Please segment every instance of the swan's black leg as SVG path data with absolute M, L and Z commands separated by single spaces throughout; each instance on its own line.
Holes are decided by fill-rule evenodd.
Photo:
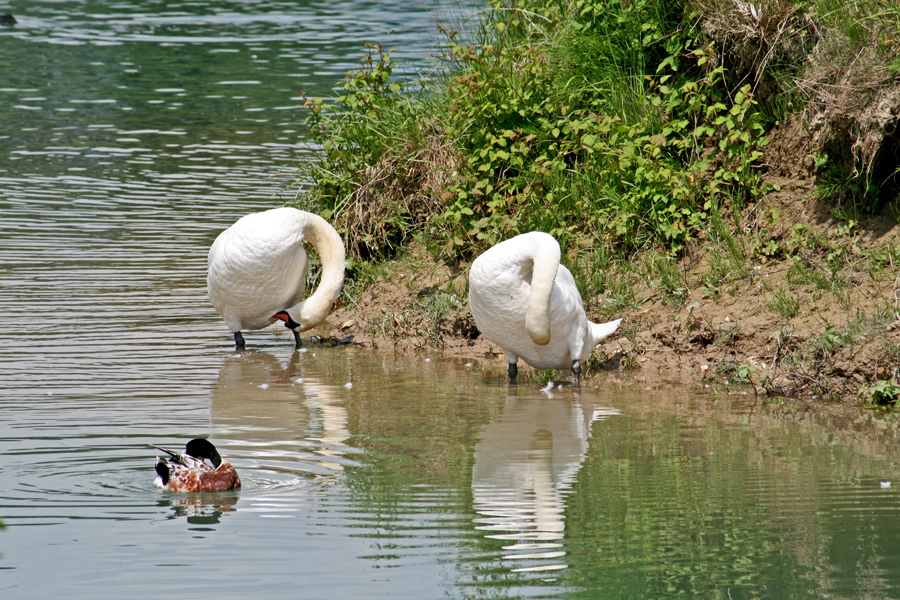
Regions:
M 295 349 L 299 349 L 303 347 L 303 344 L 300 335 L 298 331 L 291 329 L 293 330 L 291 330 L 294 336 L 295 342 Z
M 572 370 L 575 376 L 575 387 L 580 387 L 581 365 L 580 360 L 576 359 L 572 363 Z
M 508 367 L 508 371 L 509 379 L 510 384 L 517 384 L 517 363 L 510 363 Z
M 245 347 L 245 341 L 240 331 L 234 332 L 234 338 L 236 346 L 236 350 L 243 350 Z

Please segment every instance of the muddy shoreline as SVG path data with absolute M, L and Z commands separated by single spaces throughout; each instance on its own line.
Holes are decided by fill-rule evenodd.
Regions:
M 679 260 L 687 290 L 676 302 L 651 284 L 636 292 L 642 303 L 615 314 L 603 314 L 603 298 L 584 298 L 589 319 L 600 322 L 622 317 L 624 322 L 617 333 L 595 349 L 585 375 L 614 372 L 690 385 L 742 382 L 761 395 L 848 404 L 862 404 L 861 388 L 895 376 L 900 363 L 897 351 L 900 346 L 900 265 L 888 264 L 878 273 L 860 263 L 856 271 L 845 275 L 851 284 L 837 294 L 823 293 L 812 284 L 799 284 L 789 276 L 797 256 L 750 261 L 748 275 L 723 282 L 712 291 L 708 283 L 711 251 L 700 239 Z M 385 273 L 356 293 L 352 301 L 340 302 L 327 321 L 342 336 L 352 332 L 355 344 L 392 352 L 427 352 L 481 361 L 484 367 L 506 373 L 501 349 L 478 333 L 468 309 L 466 294 L 467 264 L 446 265 L 415 245 L 404 256 L 385 264 Z M 767 235 L 784 244 L 794 224 L 801 223 L 825 236 L 837 221 L 810 199 L 811 179 L 778 177 L 780 191 L 765 197 L 765 206 L 783 216 Z M 874 216 L 859 224 L 858 234 L 846 240 L 861 254 L 900 243 L 900 233 L 890 216 Z M 773 308 L 773 293 L 788 289 L 800 302 L 795 315 L 781 316 Z M 429 299 L 443 297 L 441 309 L 429 308 Z M 865 325 L 871 315 L 880 315 L 880 324 Z M 532 370 L 520 361 L 520 371 L 528 377 Z M 829 332 L 833 337 L 841 342 L 829 344 Z M 571 374 L 559 372 L 557 376 L 571 378 Z

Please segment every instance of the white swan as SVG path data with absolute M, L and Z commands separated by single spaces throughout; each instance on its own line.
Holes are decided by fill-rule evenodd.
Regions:
M 345 249 L 340 236 L 330 224 L 317 215 L 289 207 L 284 207 L 244 216 L 218 236 L 209 251 L 207 285 L 209 299 L 233 333 L 237 349 L 243 349 L 246 344 L 240 331 L 262 329 L 279 319 L 293 332 L 297 349 L 303 346 L 299 334 L 323 322 L 341 289 L 345 267 Z M 309 241 L 318 253 L 322 266 L 321 280 L 315 292 L 304 300 L 308 261 L 303 241 Z
M 587 320 L 580 295 L 570 271 L 560 264 L 560 247 L 551 235 L 541 232 L 529 232 L 499 243 L 476 258 L 469 272 L 469 305 L 476 324 L 483 335 L 500 346 L 507 362 L 510 380 L 515 381 L 519 356 L 536 369 L 571 369 L 575 375 L 576 385 L 580 383 L 581 361 L 586 360 L 596 344 L 616 331 L 622 319 L 602 324 L 593 323 Z

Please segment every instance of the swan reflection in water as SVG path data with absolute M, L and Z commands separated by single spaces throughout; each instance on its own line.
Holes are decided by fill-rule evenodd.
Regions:
M 476 446 L 472 486 L 477 529 L 487 532 L 486 537 L 506 541 L 504 559 L 529 562 L 511 570 L 517 572 L 551 571 L 566 568 L 563 549 L 565 497 L 575 479 L 587 452 L 592 423 L 618 413 L 615 409 L 595 407 L 592 401 L 583 397 L 575 390 L 554 394 L 551 398 L 536 391 L 511 387 L 502 417 L 484 428 Z
M 240 475 L 243 486 L 238 494 L 189 494 L 182 497 L 167 496 L 159 505 L 175 507 L 171 518 L 187 517 L 189 523 L 217 524 L 219 518 L 245 505 L 274 514 L 289 508 L 291 494 L 305 491 L 310 484 L 331 483 L 354 461 L 347 456 L 359 451 L 345 444 L 350 437 L 347 412 L 342 403 L 349 390 L 341 386 L 322 383 L 315 366 L 305 362 L 306 353 L 294 352 L 286 366 L 272 354 L 250 351 L 227 357 L 211 390 L 210 404 L 211 436 L 228 456 Z
M 294 352 L 286 366 L 271 354 L 251 351 L 227 357 L 211 393 L 211 419 L 216 435 L 232 439 L 235 444 L 248 449 L 244 454 L 244 470 L 249 457 L 252 462 L 250 479 L 253 479 L 252 469 L 324 479 L 333 478 L 352 462 L 344 456 L 356 451 L 345 443 L 351 435 L 347 428 L 348 414 L 343 402 L 348 390 L 342 386 L 323 383 L 316 370 L 315 359 L 308 362 L 306 353 Z

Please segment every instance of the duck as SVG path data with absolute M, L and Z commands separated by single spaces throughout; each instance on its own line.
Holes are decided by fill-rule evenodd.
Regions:
M 345 249 L 342 239 L 333 226 L 319 215 L 291 207 L 282 207 L 244 216 L 217 236 L 208 253 L 207 290 L 210 301 L 234 336 L 236 350 L 243 350 L 246 346 L 242 330 L 259 330 L 279 320 L 293 332 L 296 350 L 302 347 L 300 333 L 321 324 L 328 315 L 333 304 L 341 292 L 345 269 Z M 304 297 L 309 264 L 304 242 L 309 242 L 318 254 L 323 268 L 317 289 L 308 297 Z
M 599 324 L 587 319 L 580 294 L 571 272 L 560 263 L 561 253 L 557 240 L 547 232 L 534 231 L 515 236 L 491 247 L 473 261 L 468 276 L 469 287 L 468 302 L 477 328 L 486 338 L 499 345 L 507 362 L 510 384 L 516 383 L 519 357 L 535 369 L 572 369 L 576 387 L 580 385 L 582 365 L 597 344 L 617 330 L 622 319 Z
M 218 492 L 239 489 L 241 485 L 240 479 L 234 467 L 226 460 L 222 458 L 212 443 L 205 439 L 197 438 L 188 442 L 184 454 L 153 445 L 156 449 L 168 454 L 168 457 L 158 457 L 156 467 L 157 477 L 154 482 L 156 486 L 173 492 Z

